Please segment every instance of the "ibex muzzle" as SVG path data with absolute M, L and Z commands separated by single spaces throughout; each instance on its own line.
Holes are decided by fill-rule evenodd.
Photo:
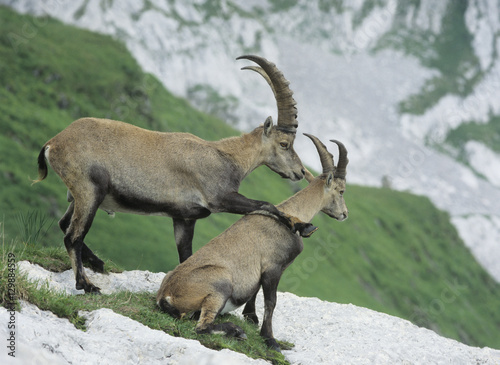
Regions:
M 288 84 L 275 65 L 262 58 L 254 56 L 243 56 L 261 65 L 254 69 L 267 79 L 274 91 L 278 105 L 278 123 L 275 127 L 269 117 L 263 125 L 244 135 L 213 142 L 203 140 L 191 134 L 183 133 L 164 133 L 142 129 L 123 122 L 93 118 L 84 118 L 75 121 L 43 146 L 38 158 L 39 182 L 48 175 L 46 159 L 68 188 L 68 200 L 70 204 L 59 225 L 64 234 L 64 242 L 74 268 L 77 289 L 83 289 L 87 292 L 99 292 L 99 288 L 92 284 L 87 277 L 81 261 L 88 261 L 94 270 L 103 271 L 103 262 L 83 243 L 98 208 L 111 214 L 117 212 L 167 216 L 173 219 L 175 239 L 181 263 L 192 254 L 192 242 L 196 220 L 207 217 L 212 213 L 223 212 L 246 214 L 256 211 L 274 216 L 293 231 L 298 230 L 304 237 L 313 233 L 315 228 L 281 212 L 273 205 L 267 202 L 249 199 L 238 193 L 241 181 L 258 166 L 266 165 L 282 176 L 294 180 L 304 177 L 304 168 L 293 148 L 297 124 L 295 107 Z

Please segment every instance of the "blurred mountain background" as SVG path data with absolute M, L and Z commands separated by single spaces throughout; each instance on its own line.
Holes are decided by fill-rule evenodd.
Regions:
M 249 62 L 234 60 L 242 54 L 259 54 L 276 63 L 290 83 L 298 106 L 299 131 L 315 134 L 325 142 L 333 138 L 343 141 L 349 150 L 347 203 L 351 214 L 349 220 L 341 224 L 320 216 L 316 222 L 321 230 L 306 242 L 306 249 L 285 274 L 280 289 L 333 301 L 353 303 L 403 317 L 466 343 L 499 347 L 498 288 L 500 277 L 500 210 L 494 202 L 500 200 L 500 102 L 497 96 L 500 73 L 497 38 L 500 33 L 500 5 L 490 1 L 297 1 L 275 0 L 220 1 L 98 0 L 56 1 L 0 0 L 1 7 L 0 69 L 1 185 L 0 202 L 6 241 L 34 239 L 23 222 L 37 220 L 47 228 L 43 245 L 62 245 L 62 235 L 51 221 L 60 217 L 65 209 L 65 188 L 51 170 L 47 181 L 29 188 L 29 177 L 36 177 L 36 157 L 43 143 L 75 119 L 85 116 L 106 117 L 127 121 L 149 129 L 187 131 L 212 140 L 252 129 L 277 112 L 272 92 L 259 76 L 239 70 Z M 128 269 L 138 268 L 167 272 L 177 261 L 170 220 L 119 214 L 112 222 L 103 213 L 98 216 L 86 240 L 93 249 Z M 250 197 L 278 203 L 303 185 L 291 184 L 262 167 L 245 179 L 241 192 Z M 230 215 L 215 215 L 197 224 L 195 243 L 198 248 L 238 218 Z M 319 160 L 312 144 L 299 133 L 295 147 L 305 164 L 319 170 Z

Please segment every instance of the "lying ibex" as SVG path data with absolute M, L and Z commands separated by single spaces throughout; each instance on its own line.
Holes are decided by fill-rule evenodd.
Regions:
M 257 324 L 258 320 L 255 311 L 255 300 L 259 287 L 263 288 L 265 309 L 261 334 L 271 348 L 280 351 L 279 346 L 273 337 L 272 326 L 272 317 L 276 302 L 276 294 L 279 281 L 283 272 L 303 250 L 302 238 L 274 219 L 260 215 L 247 215 L 239 220 L 225 231 L 200 249 L 188 259 L 166 275 L 157 294 L 157 304 L 165 311 L 174 317 L 181 318 L 188 313 L 201 311 L 199 320 L 195 328 L 198 333 L 224 332 L 226 335 L 245 338 L 245 334 L 241 328 L 229 322 L 220 324 L 213 323 L 218 314 L 227 312 L 247 303 L 243 313 L 246 318 Z M 320 211 L 340 221 L 347 218 L 348 213 L 343 196 L 346 180 L 347 151 L 342 143 L 335 141 L 339 148 L 339 162 L 335 169 L 333 157 L 316 137 L 307 135 L 314 143 L 319 153 L 324 173 L 317 177 L 308 179 L 309 185 L 276 207 L 282 211 L 308 222 Z
M 64 242 L 71 260 L 76 279 L 76 288 L 98 293 L 100 289 L 89 281 L 83 268 L 82 259 L 88 261 L 94 270 L 103 271 L 103 263 L 83 242 L 99 207 L 108 213 L 123 212 L 150 215 L 161 215 L 173 218 L 175 239 L 181 263 L 192 254 L 192 240 L 196 220 L 217 212 L 244 214 L 256 211 L 275 216 L 293 231 L 297 230 L 304 236 L 311 235 L 315 228 L 279 211 L 270 203 L 249 199 L 237 192 L 241 182 L 252 170 L 263 164 L 286 179 L 301 180 L 306 172 L 293 147 L 297 125 L 295 103 L 287 81 L 275 65 L 262 58 L 254 56 L 241 56 L 257 63 L 261 67 L 249 67 L 261 74 L 269 83 L 275 94 L 278 106 L 278 119 L 275 127 L 270 116 L 262 126 L 247 134 L 218 141 L 206 141 L 188 133 L 162 133 L 143 129 L 122 122 L 103 119 L 87 118 L 77 120 L 45 144 L 38 157 L 39 182 L 48 174 L 46 160 L 67 186 L 70 205 L 58 225 L 65 234 Z

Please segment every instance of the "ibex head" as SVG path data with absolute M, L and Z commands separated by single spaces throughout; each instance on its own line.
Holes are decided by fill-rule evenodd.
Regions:
M 346 185 L 346 167 L 348 163 L 347 151 L 344 145 L 340 142 L 336 140 L 330 140 L 338 145 L 339 153 L 339 158 L 337 166 L 335 168 L 333 157 L 328 151 L 326 147 L 319 139 L 312 135 L 304 134 L 312 140 L 319 154 L 323 170 L 322 176 L 325 180 L 325 198 L 327 200 L 322 211 L 331 217 L 341 221 L 347 219 L 348 215 L 348 211 L 343 196 Z M 312 180 L 307 175 L 306 176 L 307 180 Z
M 253 70 L 263 76 L 270 86 L 274 94 L 277 103 L 278 111 L 278 115 L 277 126 L 273 125 L 272 117 L 268 117 L 265 122 L 263 128 L 263 156 L 265 156 L 264 164 L 284 178 L 289 178 L 294 181 L 302 179 L 305 174 L 305 170 L 298 156 L 293 148 L 293 143 L 298 125 L 296 103 L 292 96 L 293 93 L 289 87 L 289 83 L 284 77 L 275 64 L 261 57 L 249 55 L 244 55 L 236 59 L 247 59 L 256 63 L 261 67 L 255 66 L 250 66 L 241 68 L 243 69 Z

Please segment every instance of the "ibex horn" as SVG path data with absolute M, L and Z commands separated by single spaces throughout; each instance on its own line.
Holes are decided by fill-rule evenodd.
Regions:
M 331 140 L 331 142 L 333 142 L 337 144 L 339 149 L 339 158 L 336 170 L 335 169 L 334 177 L 337 178 L 345 179 L 346 177 L 346 167 L 349 161 L 347 157 L 347 151 L 344 145 L 340 142 L 336 140 Z
M 312 135 L 305 133 L 304 134 L 304 135 L 310 138 L 314 144 L 317 150 L 320 157 L 321 164 L 323 169 L 323 173 L 327 173 L 333 171 L 334 171 L 334 167 L 333 156 L 327 149 L 325 145 L 316 137 Z
M 293 93 L 289 87 L 289 81 L 286 80 L 281 71 L 277 68 L 275 64 L 261 57 L 250 55 L 244 55 L 237 58 L 237 60 L 242 59 L 247 59 L 256 63 L 261 67 L 245 67 L 242 69 L 249 69 L 254 71 L 263 76 L 272 88 L 277 103 L 278 111 L 278 122 L 277 120 L 278 129 L 286 132 L 295 133 L 298 126 L 296 102 L 292 97 Z

